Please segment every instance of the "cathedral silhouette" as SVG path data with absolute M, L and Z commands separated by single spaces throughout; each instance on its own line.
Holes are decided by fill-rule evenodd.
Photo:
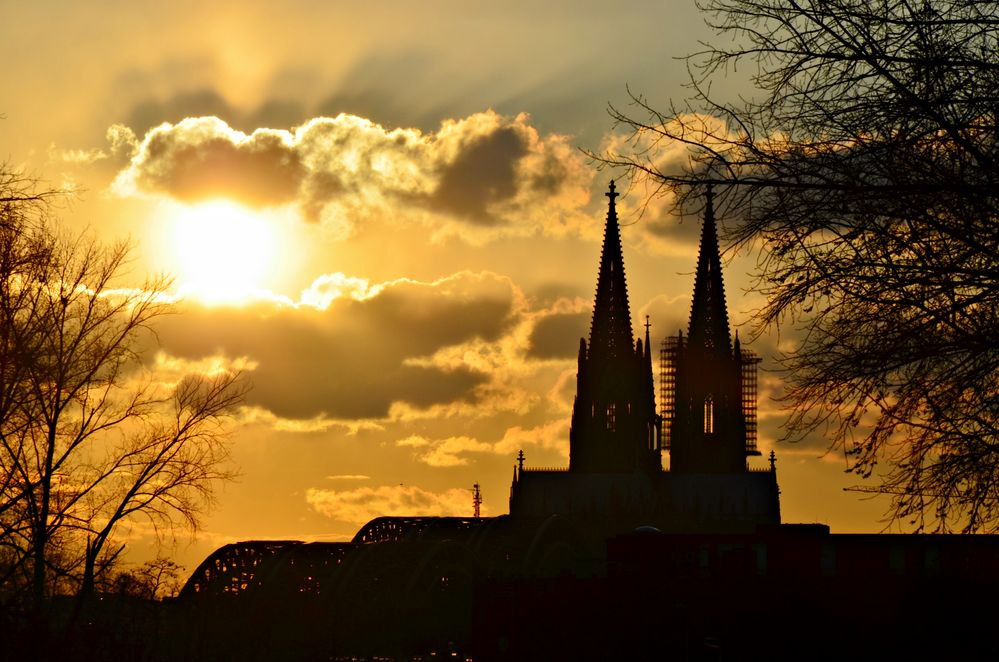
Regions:
M 765 470 L 750 470 L 746 457 L 760 454 L 756 447 L 756 357 L 730 337 L 712 199 L 709 192 L 702 228 L 688 332 L 666 340 L 661 351 L 662 407 L 656 411 L 652 344 L 646 322 L 644 340 L 634 341 L 615 200 L 618 194 L 612 181 L 589 340 L 579 340 L 576 394 L 571 418 L 569 470 L 533 469 L 518 463 L 511 492 L 510 518 L 565 517 L 591 536 L 603 538 L 643 526 L 670 533 L 752 532 L 760 525 L 780 524 L 779 493 L 774 462 Z M 662 469 L 662 451 L 670 452 L 670 471 Z
M 707 192 L 688 329 L 660 342 L 658 408 L 653 345 L 646 320 L 644 338 L 634 339 L 615 200 L 618 194 L 611 183 L 589 339 L 579 339 L 576 391 L 571 420 L 568 468 L 532 468 L 521 450 L 514 467 L 508 514 L 490 518 L 476 517 L 379 517 L 365 524 L 348 544 L 250 540 L 221 547 L 196 568 L 177 601 L 175 616 L 163 626 L 172 656 L 194 659 L 406 659 L 439 656 L 496 659 L 758 658 L 835 659 L 879 653 L 944 656 L 959 651 L 995 657 L 999 647 L 982 633 L 990 632 L 997 608 L 977 609 L 961 597 L 967 590 L 999 591 L 999 539 L 995 536 L 832 535 L 822 524 L 782 524 L 774 453 L 764 467 L 750 467 L 748 458 L 760 455 L 756 442 L 757 357 L 730 335 L 712 194 Z M 931 624 L 947 636 L 898 639 L 891 634 L 904 626 L 928 633 Z M 780 636 L 760 637 L 779 618 Z M 827 631 L 833 621 L 847 635 L 830 638 Z

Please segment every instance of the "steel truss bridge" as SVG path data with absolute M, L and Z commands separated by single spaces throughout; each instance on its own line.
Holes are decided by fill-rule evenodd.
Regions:
M 513 522 L 506 515 L 494 518 L 384 517 L 374 519 L 358 531 L 351 542 L 247 541 L 222 546 L 198 566 L 177 598 L 177 612 L 189 646 L 177 654 L 208 659 L 224 659 L 236 655 L 253 660 L 255 651 L 286 651 L 288 657 L 323 657 L 331 653 L 367 656 L 387 652 L 405 656 L 407 642 L 421 641 L 423 648 L 444 648 L 470 631 L 473 594 L 478 585 L 496 578 L 557 576 L 584 563 L 578 551 L 587 548 L 573 524 L 557 515 L 531 523 Z

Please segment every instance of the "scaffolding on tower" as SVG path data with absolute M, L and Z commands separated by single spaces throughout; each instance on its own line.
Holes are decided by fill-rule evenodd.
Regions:
M 660 395 L 659 399 L 660 407 L 660 415 L 662 419 L 662 450 L 669 451 L 671 446 L 671 424 L 675 414 L 675 397 L 677 357 L 683 343 L 683 336 L 672 336 L 664 339 L 661 344 L 660 351 Z
M 758 388 L 757 365 L 763 360 L 750 350 L 742 349 L 741 382 L 741 403 L 745 426 L 746 456 L 757 456 L 761 454 L 757 446 L 758 431 L 757 418 L 757 408 Z

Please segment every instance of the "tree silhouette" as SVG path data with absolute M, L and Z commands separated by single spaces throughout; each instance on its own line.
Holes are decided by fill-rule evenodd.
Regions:
M 182 523 L 195 527 L 217 480 L 230 477 L 223 423 L 245 392 L 238 375 L 227 372 L 190 376 L 169 384 L 144 367 L 140 350 L 153 339 L 151 323 L 172 309 L 163 292 L 169 282 L 162 278 L 150 279 L 137 288 L 124 286 L 129 252 L 127 244 L 102 245 L 87 235 L 73 236 L 57 230 L 47 219 L 45 201 L 49 194 L 34 194 L 27 180 L 5 171 L 0 190 L 0 365 L 0 543 L 4 554 L 3 583 L 7 600 L 27 597 L 37 609 L 53 591 L 76 590 L 85 595 L 93 589 L 100 561 L 119 554 L 121 546 L 108 553 L 110 541 L 123 521 L 142 518 L 161 534 Z
M 715 183 L 727 220 L 727 237 L 737 246 L 758 250 L 757 286 L 768 298 L 756 317 L 760 329 L 795 329 L 796 347 L 783 357 L 787 380 L 788 438 L 820 433 L 846 452 L 852 472 L 879 482 L 874 490 L 891 494 L 890 516 L 924 529 L 996 530 L 999 526 L 999 164 L 999 2 L 877 0 L 708 0 L 703 6 L 720 44 L 690 56 L 692 99 L 686 106 L 657 110 L 639 95 L 631 112 L 610 109 L 614 119 L 630 132 L 622 146 L 595 157 L 603 163 L 623 167 L 681 208 L 697 205 L 705 184 Z M 737 102 L 720 101 L 710 82 L 749 65 L 757 92 Z

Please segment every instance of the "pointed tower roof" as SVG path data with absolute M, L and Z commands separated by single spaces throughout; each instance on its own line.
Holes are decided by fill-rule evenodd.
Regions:
M 722 275 L 720 253 L 713 207 L 713 193 L 709 184 L 700 240 L 699 252 L 688 332 L 689 343 L 722 350 L 727 354 L 731 351 L 727 310 Z
M 633 352 L 630 311 L 625 276 L 621 243 L 615 204 L 617 193 L 612 179 L 607 195 L 609 202 L 590 335 L 590 356 L 599 355 L 607 357 L 623 356 Z

